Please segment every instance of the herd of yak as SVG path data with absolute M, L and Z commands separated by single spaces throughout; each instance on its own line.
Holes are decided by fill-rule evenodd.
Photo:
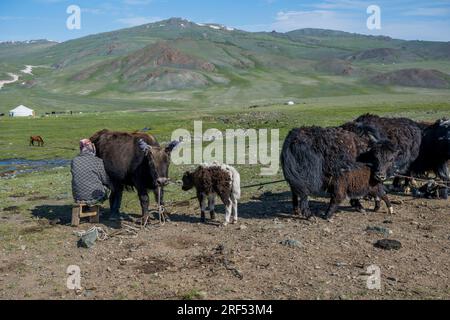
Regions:
M 331 195 L 330 205 L 323 218 L 330 218 L 344 200 L 349 199 L 352 206 L 362 211 L 361 198 L 368 197 L 375 199 L 375 210 L 380 210 L 382 199 L 392 214 L 393 210 L 382 182 L 395 176 L 394 187 L 401 187 L 402 183 L 409 184 L 409 178 L 403 182 L 401 177 L 417 177 L 432 173 L 442 180 L 443 184 L 450 185 L 448 162 L 450 158 L 450 120 L 442 119 L 434 123 L 418 122 L 405 118 L 386 118 L 368 114 L 339 127 L 304 127 L 293 129 L 288 135 L 284 143 L 281 154 L 281 162 L 284 176 L 292 191 L 294 212 L 309 218 L 312 214 L 308 202 L 308 196 L 326 191 Z M 104 160 L 105 168 L 112 182 L 112 191 L 110 199 L 110 207 L 113 214 L 119 213 L 123 191 L 126 186 L 134 187 L 138 193 L 143 217 L 148 217 L 149 198 L 147 190 L 152 190 L 163 205 L 163 188 L 169 183 L 168 172 L 172 152 L 177 145 L 177 141 L 171 142 L 165 147 L 160 146 L 153 136 L 142 133 L 125 133 L 103 130 L 95 134 L 90 140 L 96 145 L 98 156 Z M 220 188 L 220 177 L 216 182 L 209 180 L 209 193 L 216 193 L 226 202 L 234 200 L 223 196 L 223 192 L 231 192 Z M 196 186 L 204 220 L 203 194 L 197 182 Z M 443 187 L 441 196 L 447 198 L 448 188 Z M 232 179 L 227 181 L 228 185 L 233 185 Z

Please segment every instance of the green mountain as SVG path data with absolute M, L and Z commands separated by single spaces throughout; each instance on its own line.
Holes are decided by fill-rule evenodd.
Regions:
M 284 33 L 272 32 L 247 32 L 216 24 L 200 24 L 178 18 L 166 20 L 131 28 L 93 35 L 61 43 L 56 43 L 42 40 L 31 43 L 0 43 L 0 80 L 7 79 L 7 74 L 24 65 L 47 66 L 33 70 L 33 75 L 21 74 L 21 81 L 7 85 L 0 91 L 0 95 L 36 95 L 84 97 L 91 99 L 137 99 L 156 102 L 169 101 L 194 101 L 203 104 L 250 104 L 268 101 L 273 102 L 314 97 L 394 93 L 399 91 L 398 87 L 449 88 L 450 58 L 450 42 L 407 41 L 381 36 L 369 36 L 331 30 L 305 29 Z

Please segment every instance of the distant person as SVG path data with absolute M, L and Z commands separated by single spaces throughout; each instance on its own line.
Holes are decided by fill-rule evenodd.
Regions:
M 84 203 L 88 205 L 93 205 L 102 203 L 108 199 L 108 191 L 110 184 L 109 178 L 105 170 L 103 160 L 97 157 L 95 145 L 88 139 L 84 139 L 80 141 L 80 154 L 73 159 L 71 164 L 72 182 L 72 191 L 75 202 L 80 203 Z

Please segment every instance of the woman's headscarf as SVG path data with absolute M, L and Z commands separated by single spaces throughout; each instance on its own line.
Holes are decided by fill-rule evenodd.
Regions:
M 95 155 L 96 155 L 96 149 L 94 144 L 88 139 L 82 139 L 84 140 L 80 140 L 80 153 L 89 153 Z

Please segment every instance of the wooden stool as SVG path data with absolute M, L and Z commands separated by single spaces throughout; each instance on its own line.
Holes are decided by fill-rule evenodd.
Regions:
M 82 203 L 74 205 L 74 206 L 72 210 L 72 226 L 79 226 L 80 222 L 80 219 L 83 218 L 89 217 L 89 222 L 92 223 L 99 223 L 100 219 L 100 210 L 101 206 L 100 205 L 96 205 L 90 206 L 86 204 Z

